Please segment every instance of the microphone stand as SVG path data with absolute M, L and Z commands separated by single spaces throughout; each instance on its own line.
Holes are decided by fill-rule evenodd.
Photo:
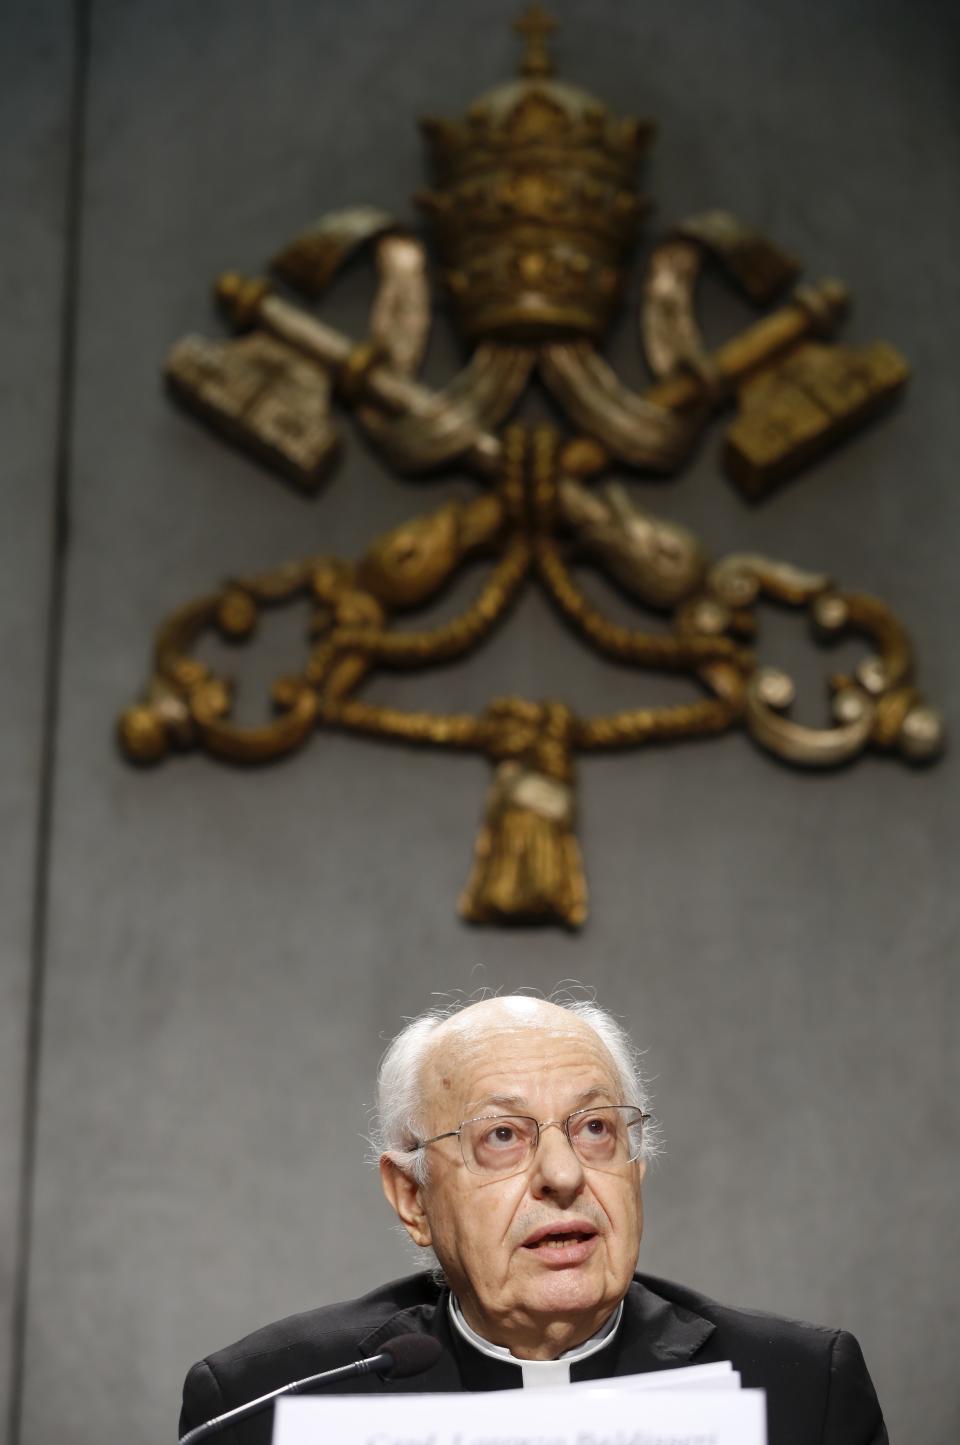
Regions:
M 178 1445 L 196 1445 L 228 1424 L 232 1424 L 258 1413 L 273 1403 L 278 1397 L 300 1393 L 315 1385 L 331 1383 L 369 1373 L 392 1370 L 395 1362 L 393 1354 L 387 1349 L 378 1354 L 344 1366 L 312 1375 L 285 1385 L 230 1410 L 192 1429 L 179 1439 Z

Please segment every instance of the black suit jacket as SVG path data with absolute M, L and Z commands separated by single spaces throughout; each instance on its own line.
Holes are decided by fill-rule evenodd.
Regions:
M 723 1306 L 695 1292 L 663 1280 L 637 1275 L 627 1292 L 623 1320 L 610 1345 L 571 1367 L 571 1380 L 586 1380 L 727 1360 L 741 1373 L 743 1386 L 767 1390 L 769 1445 L 889 1445 L 882 1414 L 858 1344 L 851 1334 Z M 191 1367 L 185 1383 L 179 1433 L 288 1382 L 374 1354 L 391 1336 L 411 1332 L 431 1334 L 444 1348 L 436 1365 L 417 1377 L 387 1382 L 365 1375 L 349 1383 L 351 1393 L 468 1391 L 521 1387 L 520 1367 L 486 1357 L 466 1343 L 449 1323 L 447 1291 L 425 1272 L 395 1281 L 361 1298 L 299 1314 L 267 1326 Z M 213 1438 L 221 1445 L 269 1445 L 274 1411 L 270 1409 Z

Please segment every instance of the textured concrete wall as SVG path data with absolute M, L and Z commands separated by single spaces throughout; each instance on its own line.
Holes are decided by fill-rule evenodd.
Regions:
M 92 5 L 86 93 L 76 368 L 67 457 L 70 518 L 45 927 L 39 1085 L 29 1136 L 36 1155 L 18 1445 L 160 1437 L 172 1431 L 181 1376 L 191 1360 L 272 1316 L 367 1288 L 406 1265 L 362 1156 L 371 1076 L 384 1040 L 436 990 L 586 980 L 647 1045 L 670 1151 L 650 1181 L 645 1265 L 736 1302 L 850 1327 L 861 1336 L 896 1438 L 939 1445 L 960 1427 L 952 1338 L 957 1326 L 957 912 L 950 860 L 957 841 L 955 761 L 921 774 L 874 755 L 836 776 L 802 776 L 776 765 L 740 736 L 588 762 L 581 769 L 582 831 L 594 911 L 585 933 L 464 931 L 453 916 L 489 774 L 482 762 L 323 737 L 279 768 L 243 773 L 191 754 L 147 775 L 126 768 L 112 748 L 111 717 L 137 690 L 157 618 L 219 579 L 309 552 L 356 553 L 371 533 L 466 487 L 462 480 L 396 483 L 354 436 L 326 493 L 308 502 L 172 409 L 158 385 L 158 361 L 184 330 L 215 330 L 208 283 L 227 264 L 255 271 L 282 241 L 324 208 L 371 200 L 405 214 L 423 176 L 414 113 L 454 113 L 513 68 L 510 3 L 105 3 Z M 693 524 L 715 554 L 746 546 L 819 568 L 892 602 L 918 639 L 924 689 L 958 716 L 954 652 L 957 410 L 952 394 L 950 318 L 956 313 L 957 117 L 942 5 L 623 5 L 559 4 L 561 69 L 621 110 L 655 114 L 662 129 L 648 177 L 661 223 L 720 202 L 765 227 L 806 260 L 809 277 L 839 273 L 857 292 L 848 337 L 895 339 L 917 371 L 906 405 L 760 507 L 747 508 L 717 471 L 718 430 L 677 483 L 634 482 L 637 498 Z M 477 707 L 500 693 L 563 697 L 589 710 L 689 695 L 681 683 L 625 673 L 584 654 L 534 594 L 483 654 L 441 673 L 376 681 L 368 695 L 407 705 Z M 34 492 L 21 486 L 23 531 L 4 583 L 35 630 L 45 607 L 55 465 L 50 441 L 59 323 L 54 307 L 36 328 L 37 416 L 15 406 Z M 35 815 L 36 723 L 6 716 L 10 750 L 23 764 L 9 832 L 19 850 L 9 946 L 11 1100 L 4 1099 L 0 1145 L 16 1170 L 20 1081 L 25 1075 L 27 898 Z M 263 629 L 259 670 L 238 660 L 252 717 L 264 679 L 301 655 L 303 614 Z M 65 83 L 50 72 L 72 35 L 66 19 L 45 39 L 41 10 L 19 53 L 43 57 L 33 83 L 40 112 L 62 102 Z M 766 661 L 806 656 L 801 623 L 770 612 L 759 648 Z M 360 331 L 365 281 L 348 277 L 327 314 Z M 704 292 L 715 336 L 745 316 L 712 282 Z M 807 717 L 821 718 L 816 688 L 839 654 L 824 654 L 803 669 Z M 429 374 L 448 376 L 457 356 L 441 316 Z M 640 377 L 628 325 L 613 343 L 626 373 Z M 27 199 L 13 240 L 36 268 Z M 12 1240 L 16 1191 L 0 1195 L 0 1225 Z
M 69 176 L 72 42 L 69 7 L 60 0 L 44 0 L 34 5 L 12 3 L 0 13 L 0 314 L 0 490 L 4 501 L 0 530 L 0 655 L 3 665 L 2 765 L 0 769 L 0 831 L 3 837 L 0 897 L 0 1434 L 4 1436 L 20 1373 L 27 1218 L 32 1162 L 30 1137 L 24 1152 L 23 1116 L 31 1116 L 36 1081 L 38 1000 L 41 984 L 43 897 L 49 839 L 49 803 L 52 774 L 52 712 L 56 692 L 58 584 L 62 574 L 65 517 L 58 504 L 64 418 L 61 379 Z

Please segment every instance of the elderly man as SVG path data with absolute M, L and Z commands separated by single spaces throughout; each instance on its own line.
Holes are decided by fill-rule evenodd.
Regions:
M 427 1015 L 406 1026 L 384 1055 L 379 1082 L 380 1171 L 385 1195 L 415 1244 L 434 1253 L 441 1269 L 404 1278 L 350 1303 L 331 1305 L 271 1325 L 192 1367 L 185 1384 L 181 1432 L 293 1380 L 373 1354 L 390 1338 L 408 1332 L 432 1335 L 443 1348 L 436 1364 L 415 1378 L 384 1381 L 372 1374 L 342 1386 L 353 1391 L 461 1391 L 535 1387 L 730 1359 L 746 1385 L 767 1390 L 770 1445 L 886 1445 L 888 1433 L 857 1342 L 847 1333 L 723 1307 L 691 1290 L 634 1273 L 642 1231 L 641 1179 L 656 1138 L 647 1123 L 645 1088 L 630 1041 L 617 1023 L 597 1005 L 509 996 Z M 223 1433 L 235 1445 L 267 1445 L 271 1428 L 269 1411 Z

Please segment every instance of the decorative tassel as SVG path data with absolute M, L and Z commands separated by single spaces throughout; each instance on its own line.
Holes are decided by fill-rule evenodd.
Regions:
M 461 916 L 474 923 L 555 919 L 572 928 L 582 925 L 587 915 L 587 891 L 580 851 L 573 831 L 575 810 L 570 755 L 557 734 L 558 709 L 555 704 L 538 711 L 545 724 L 522 761 L 512 758 L 499 764 L 487 802 L 485 818 L 476 843 L 473 869 L 460 901 Z M 562 732 L 568 732 L 572 719 L 567 709 L 561 711 Z M 502 721 L 505 704 L 497 704 Z M 550 773 L 543 769 L 553 763 Z M 562 771 L 566 777 L 551 775 Z

